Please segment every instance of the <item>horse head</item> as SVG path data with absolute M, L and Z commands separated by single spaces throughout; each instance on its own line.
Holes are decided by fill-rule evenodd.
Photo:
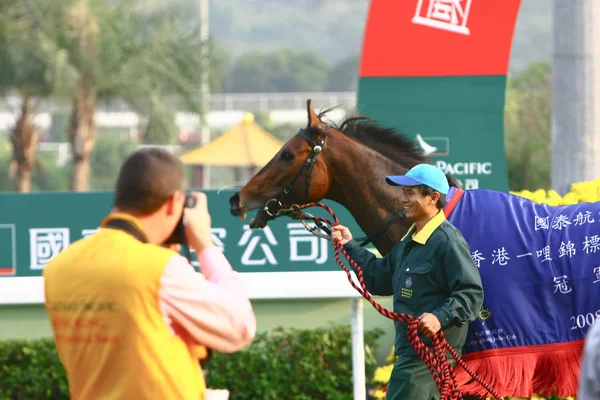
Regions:
M 308 99 L 307 104 L 308 121 L 306 127 L 300 129 L 260 171 L 256 173 L 242 189 L 231 196 L 229 200 L 231 214 L 244 219 L 248 211 L 259 210 L 257 214 L 250 223 L 251 228 L 263 228 L 269 220 L 275 218 L 279 210 L 301 202 L 318 201 L 325 197 L 331 187 L 331 176 L 327 164 L 320 155 L 327 143 L 327 136 L 332 128 L 322 121 Z

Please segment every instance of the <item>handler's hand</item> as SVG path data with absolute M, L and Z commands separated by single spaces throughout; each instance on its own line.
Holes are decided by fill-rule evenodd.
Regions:
M 344 245 L 353 238 L 351 233 L 349 229 L 346 227 L 342 225 L 338 225 L 333 227 L 333 230 L 331 236 L 332 242 L 336 243 L 335 242 L 336 239 L 339 240 L 342 245 Z
M 437 333 L 441 328 L 441 324 L 437 317 L 430 313 L 424 313 L 419 317 L 420 319 L 418 326 L 418 330 L 425 334 L 427 337 L 431 337 Z

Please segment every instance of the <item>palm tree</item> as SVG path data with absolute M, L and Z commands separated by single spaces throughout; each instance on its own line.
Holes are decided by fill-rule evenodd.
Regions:
M 94 113 L 98 101 L 120 99 L 150 121 L 146 132 L 151 132 L 156 125 L 162 131 L 172 130 L 175 109 L 196 112 L 200 111 L 199 97 L 196 89 L 199 78 L 199 49 L 201 45 L 197 27 L 189 27 L 181 23 L 178 9 L 147 11 L 138 9 L 128 1 L 110 7 L 104 0 L 77 0 L 66 9 L 67 32 L 61 45 L 69 54 L 69 64 L 78 73 L 74 83 L 62 85 L 73 101 L 69 134 L 71 140 L 73 156 L 72 190 L 79 191 L 87 190 L 88 184 L 90 155 L 93 149 L 97 130 L 94 120 Z
M 50 4 L 35 9 L 36 18 L 31 17 L 31 10 L 26 2 L 19 2 L 1 1 L 0 7 L 0 95 L 16 95 L 20 99 L 15 126 L 13 127 L 10 137 L 13 149 L 13 158 L 11 169 L 16 172 L 15 189 L 20 192 L 29 192 L 31 187 L 31 176 L 33 167 L 38 164 L 36 157 L 40 134 L 39 127 L 33 123 L 41 102 L 49 96 L 53 89 L 52 83 L 54 79 L 52 59 L 48 57 L 49 53 L 43 51 L 43 47 L 46 42 L 43 33 L 43 28 L 39 22 L 47 18 L 55 11 Z
M 91 11 L 87 1 L 79 0 L 66 9 L 66 43 L 70 52 L 70 61 L 78 72 L 73 99 L 69 130 L 69 137 L 72 149 L 73 161 L 71 187 L 74 191 L 87 191 L 89 175 L 89 161 L 96 137 L 97 129 L 94 117 L 96 106 L 98 88 L 96 71 L 99 58 L 98 54 L 99 28 L 98 17 Z

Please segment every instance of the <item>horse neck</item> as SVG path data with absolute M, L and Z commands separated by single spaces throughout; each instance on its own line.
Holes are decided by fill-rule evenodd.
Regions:
M 323 154 L 328 167 L 331 182 L 331 186 L 325 198 L 335 201 L 348 209 L 365 234 L 370 235 L 380 228 L 387 218 L 402 211 L 402 206 L 399 188 L 387 184 L 385 180 L 386 175 L 403 174 L 408 170 L 371 149 L 339 133 L 328 138 L 332 139 Z M 382 255 L 387 254 L 401 238 L 412 223 L 405 217 L 391 225 L 384 233 L 373 239 L 373 244 Z

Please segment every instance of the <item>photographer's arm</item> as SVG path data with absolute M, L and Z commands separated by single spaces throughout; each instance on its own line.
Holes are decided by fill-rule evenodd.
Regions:
M 162 313 L 167 323 L 176 332 L 178 328 L 183 328 L 196 343 L 224 353 L 234 352 L 249 344 L 254 338 L 256 331 L 255 316 L 239 273 L 235 272 L 226 258 L 218 247 L 212 246 L 203 250 L 197 255 L 202 274 L 196 272 L 186 259 L 178 255 L 173 257 L 166 266 L 160 281 L 159 293 Z

